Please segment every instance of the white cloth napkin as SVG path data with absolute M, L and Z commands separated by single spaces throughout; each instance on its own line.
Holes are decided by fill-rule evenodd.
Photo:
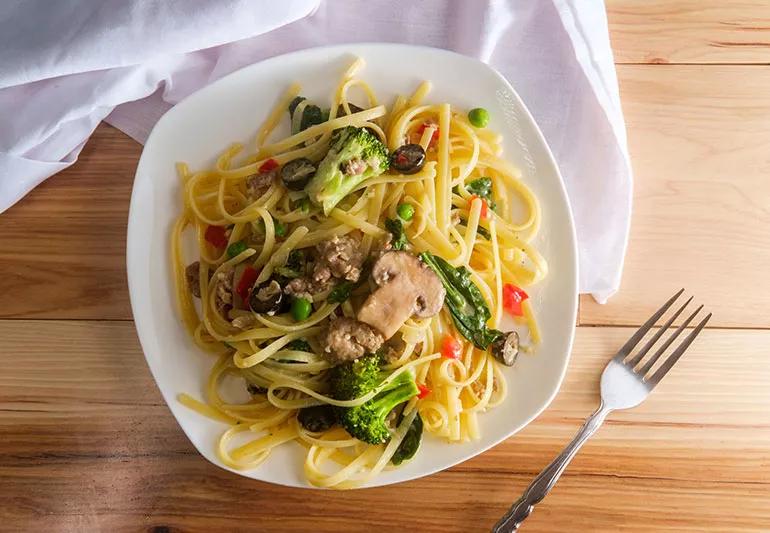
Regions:
M 564 177 L 577 226 L 580 262 L 580 289 L 603 303 L 619 286 L 630 220 L 632 181 L 623 119 L 602 0 L 343 0 L 42 0 L 5 0 L 0 5 L 0 210 L 7 209 L 47 177 L 72 164 L 97 124 L 104 119 L 143 143 L 158 118 L 176 102 L 215 79 L 261 59 L 294 50 L 330 43 L 381 41 L 420 44 L 450 49 L 488 62 L 509 79 L 532 112 L 550 144 Z

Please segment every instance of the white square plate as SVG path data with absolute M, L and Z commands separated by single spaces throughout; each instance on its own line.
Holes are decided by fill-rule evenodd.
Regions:
M 544 338 L 534 354 L 522 354 L 514 367 L 505 369 L 510 392 L 504 404 L 480 416 L 482 438 L 478 441 L 453 445 L 427 435 L 416 457 L 403 467 L 385 472 L 366 486 L 385 485 L 431 474 L 473 457 L 517 432 L 546 408 L 558 390 L 566 370 L 573 338 L 577 307 L 577 254 L 574 228 L 565 190 L 558 169 L 539 129 L 515 91 L 501 75 L 480 61 L 443 50 L 394 44 L 355 44 L 311 49 L 276 57 L 243 69 L 213 83 L 176 105 L 157 123 L 146 144 L 137 168 L 130 208 L 127 243 L 127 270 L 131 302 L 137 331 L 150 369 L 167 404 L 192 443 L 206 459 L 226 469 L 215 454 L 215 443 L 226 426 L 187 409 L 175 399 L 183 391 L 203 400 L 203 386 L 214 359 L 203 353 L 189 340 L 176 310 L 170 261 L 170 230 L 181 209 L 180 187 L 174 164 L 179 161 L 187 162 L 194 171 L 212 165 L 216 156 L 232 142 L 252 143 L 258 126 L 291 82 L 301 82 L 303 95 L 317 102 L 328 102 L 340 75 L 357 54 L 367 62 L 359 75 L 373 87 L 380 101 L 389 105 L 395 93 L 408 94 L 424 79 L 434 83 L 428 102 L 447 102 L 463 110 L 482 106 L 491 112 L 490 128 L 504 135 L 504 157 L 522 170 L 523 180 L 532 188 L 543 206 L 542 228 L 535 243 L 551 266 L 548 277 L 530 292 Z M 308 487 L 303 474 L 304 449 L 294 442 L 275 449 L 267 461 L 255 469 L 236 473 L 256 479 L 289 486 Z

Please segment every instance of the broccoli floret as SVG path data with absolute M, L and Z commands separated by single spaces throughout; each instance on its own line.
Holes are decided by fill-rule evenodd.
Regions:
M 380 368 L 381 361 L 379 355 L 367 355 L 353 361 L 334 367 L 331 372 L 331 387 L 335 398 L 341 400 L 349 400 L 362 396 L 377 387 L 384 378 Z
M 389 413 L 398 405 L 408 400 L 419 393 L 413 375 L 407 371 L 400 374 L 372 399 L 360 406 L 348 408 L 339 408 L 338 417 L 340 423 L 350 435 L 364 442 L 378 444 L 388 441 L 391 436 L 386 420 Z M 357 398 L 377 388 L 389 374 L 380 370 L 380 357 L 376 355 L 369 355 L 347 364 L 336 367 L 333 373 L 331 383 L 333 394 L 337 399 L 346 400 Z
M 328 152 L 319 165 L 315 174 L 306 187 L 309 197 L 313 203 L 322 207 L 326 216 L 348 194 L 359 184 L 366 179 L 377 176 L 388 169 L 389 163 L 388 150 L 380 140 L 365 129 L 349 126 L 334 132 Z

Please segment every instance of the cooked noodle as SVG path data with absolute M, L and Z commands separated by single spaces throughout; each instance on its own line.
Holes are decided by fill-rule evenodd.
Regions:
M 458 335 L 446 308 L 430 319 L 410 318 L 400 330 L 404 347 L 386 368 L 391 372 L 385 383 L 409 371 L 431 394 L 410 400 L 389 442 L 378 446 L 359 442 L 338 426 L 319 434 L 310 433 L 297 422 L 297 409 L 325 403 L 343 407 L 360 405 L 375 396 L 377 390 L 354 400 L 338 401 L 327 394 L 325 376 L 331 364 L 320 355 L 318 336 L 334 314 L 352 314 L 351 304 L 330 303 L 314 295 L 315 310 L 304 322 L 240 311 L 248 327 L 235 327 L 216 306 L 217 277 L 247 260 L 260 270 L 257 283 L 267 280 L 293 250 L 308 249 L 334 236 L 355 235 L 368 255 L 386 235 L 384 220 L 395 216 L 397 204 L 408 201 L 414 208 L 414 216 L 404 227 L 415 252 L 430 251 L 454 265 L 467 268 L 491 310 L 488 326 L 498 328 L 503 315 L 503 285 L 508 282 L 525 288 L 547 276 L 547 263 L 531 244 L 540 224 L 540 205 L 513 165 L 500 158 L 502 137 L 488 130 L 471 127 L 465 115 L 447 103 L 427 104 L 431 84 L 423 82 L 411 96 L 398 96 L 390 110 L 378 103 L 372 88 L 355 75 L 364 64 L 360 58 L 346 71 L 335 90 L 328 120 L 279 140 L 271 140 L 288 104 L 300 91 L 298 84 L 290 87 L 257 133 L 256 153 L 243 156 L 241 144 L 225 149 L 213 168 L 193 172 L 182 162 L 176 166 L 182 182 L 184 209 L 173 229 L 171 247 L 178 305 L 186 329 L 199 347 L 217 357 L 206 385 L 204 403 L 184 394 L 178 398 L 188 407 L 230 426 L 219 439 L 217 450 L 224 465 L 247 470 L 268 459 L 273 448 L 295 440 L 307 450 L 304 471 L 311 485 L 341 489 L 359 486 L 383 472 L 417 413 L 423 418 L 426 432 L 454 443 L 480 438 L 479 414 L 505 400 L 506 382 L 496 359 Z M 326 216 L 315 206 L 301 210 L 295 203 L 304 196 L 274 182 L 256 200 L 249 197 L 246 182 L 271 158 L 280 165 L 302 156 L 318 162 L 326 152 L 334 129 L 346 126 L 370 127 L 392 151 L 408 141 L 426 148 L 428 162 L 417 174 L 401 175 L 392 171 L 364 181 Z M 186 230 L 196 235 L 201 299 L 199 310 L 186 284 L 182 242 Z M 261 241 L 232 257 L 208 244 L 205 234 L 210 225 L 229 226 L 228 247 L 259 229 Z M 267 390 L 244 403 L 227 403 L 219 393 L 225 376 L 238 376 Z M 498 210 L 482 217 L 483 202 L 465 189 L 468 183 L 484 175 L 491 178 Z M 441 357 L 441 338 L 448 333 L 463 342 L 459 359 Z M 528 329 L 531 342 L 537 343 L 540 335 L 529 302 L 525 300 L 520 324 Z M 356 112 L 347 97 L 353 88 L 365 95 L 365 110 Z M 306 339 L 313 348 L 312 352 L 286 347 L 295 339 Z M 512 219 L 513 201 L 522 207 L 523 216 Z M 284 226 L 285 236 L 278 235 L 278 223 Z M 338 106 L 348 114 L 337 117 Z M 251 437 L 244 444 L 243 433 Z

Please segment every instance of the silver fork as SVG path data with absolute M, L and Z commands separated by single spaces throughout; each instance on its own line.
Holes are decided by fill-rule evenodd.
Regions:
M 609 413 L 615 410 L 632 408 L 640 404 L 671 369 L 698 335 L 711 317 L 711 312 L 703 319 L 661 364 L 655 371 L 651 372 L 654 365 L 700 312 L 703 306 L 698 307 L 662 344 L 658 350 L 642 365 L 642 360 L 690 303 L 691 296 L 643 346 L 635 355 L 630 354 L 649 331 L 683 293 L 683 288 L 672 297 L 639 328 L 608 363 L 601 377 L 601 397 L 599 407 L 586 421 L 578 433 L 558 457 L 538 475 L 509 510 L 492 529 L 493 533 L 505 533 L 517 531 L 524 519 L 528 517 L 535 507 L 551 490 L 572 459 L 583 445 L 599 428 Z

